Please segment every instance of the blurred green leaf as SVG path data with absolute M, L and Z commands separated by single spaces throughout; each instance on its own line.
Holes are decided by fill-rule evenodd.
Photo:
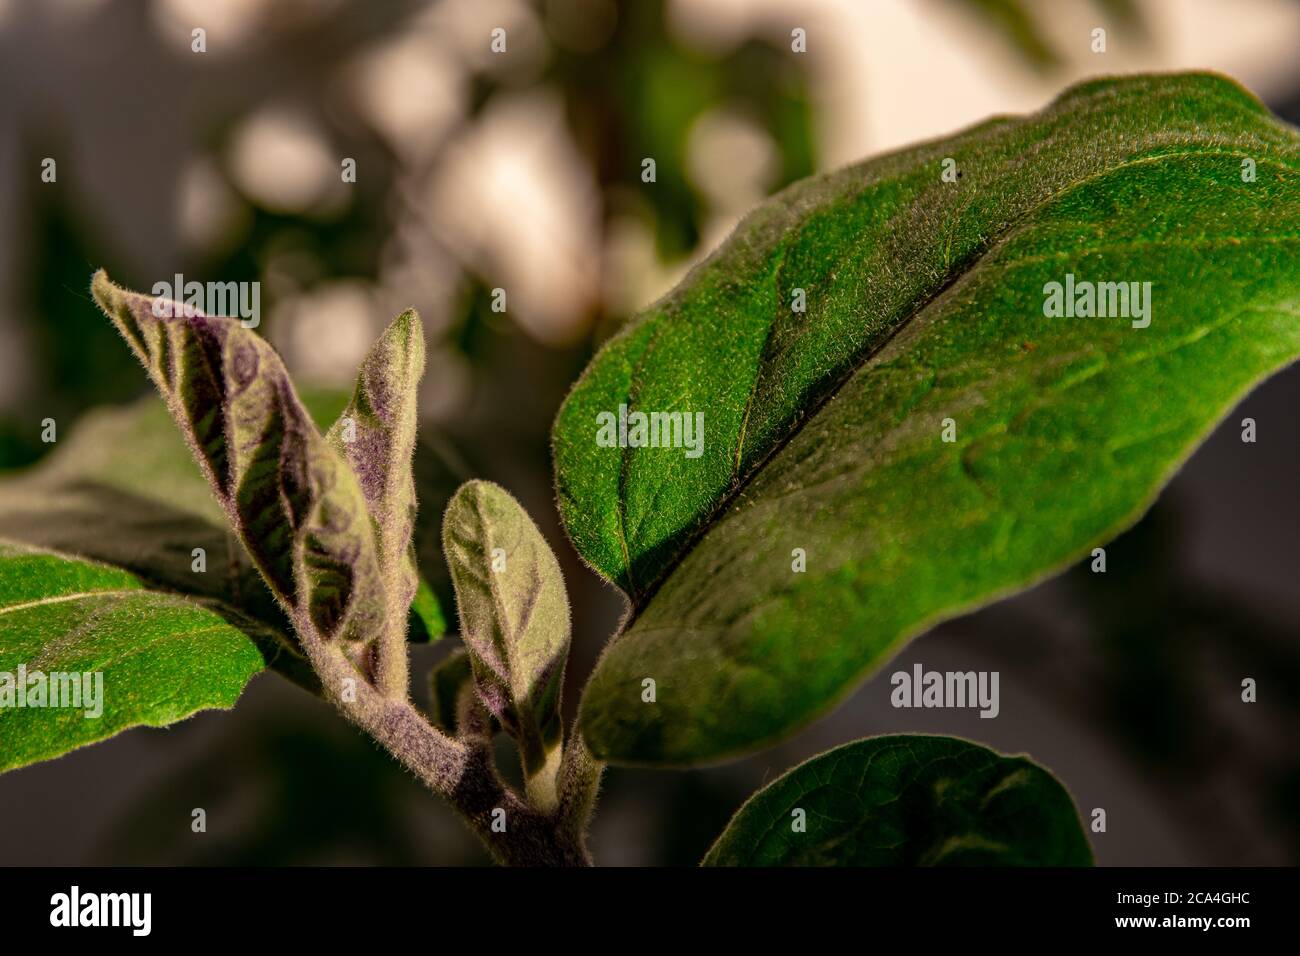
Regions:
M 1030 3 L 1025 0 L 944 0 L 950 8 L 963 12 L 995 34 L 1029 66 L 1044 73 L 1060 68 L 1065 61 L 1092 55 L 1091 31 L 1078 35 L 1074 49 L 1062 51 L 1042 22 L 1047 16 L 1059 16 L 1063 7 L 1077 16 L 1094 18 L 1091 27 L 1102 27 L 1112 32 L 1108 42 L 1119 42 L 1131 47 L 1149 42 L 1149 32 L 1140 8 L 1131 0 L 1056 0 L 1052 6 Z
M 1039 70 L 1048 70 L 1060 65 L 1061 59 L 1030 11 L 1029 6 L 1022 0 L 949 0 L 950 5 L 957 9 L 967 11 L 1001 36 L 1029 65 Z
M 743 805 L 702 861 L 707 866 L 1091 866 L 1092 854 L 1077 809 L 1067 791 L 1049 772 L 1026 758 L 1002 756 L 984 746 L 948 736 L 890 735 L 846 744 L 806 761 L 754 795 Z

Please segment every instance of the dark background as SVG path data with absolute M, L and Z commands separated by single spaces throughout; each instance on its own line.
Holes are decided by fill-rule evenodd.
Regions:
M 567 707 L 621 613 L 621 599 L 581 566 L 555 520 L 547 430 L 569 384 L 610 330 L 669 286 L 750 204 L 795 178 L 999 112 L 1037 107 L 1068 82 L 1095 72 L 1201 66 L 1236 74 L 1290 122 L 1300 121 L 1300 16 L 1292 2 L 894 2 L 866 15 L 851 1 L 815 3 L 391 2 L 0 1 L 0 467 L 20 469 L 41 457 L 40 420 L 71 423 L 88 408 L 146 394 L 144 375 L 85 293 L 94 268 L 142 290 L 180 270 L 189 278 L 261 281 L 264 331 L 302 382 L 344 388 L 367 342 L 399 308 L 418 306 L 429 330 L 430 368 L 421 397 L 431 439 L 451 443 L 472 473 L 499 481 L 519 496 L 560 554 L 575 610 Z M 601 864 L 695 863 L 746 795 L 802 759 L 853 738 L 896 731 L 950 732 L 1033 757 L 1059 775 L 1085 813 L 1104 806 L 1109 830 L 1092 838 L 1101 864 L 1294 864 L 1300 860 L 1300 569 L 1296 499 L 1300 469 L 1300 370 L 1292 368 L 1258 388 L 1195 455 L 1149 515 L 1108 549 L 1108 574 L 1077 568 L 1016 598 L 936 628 L 822 721 L 759 756 L 700 771 L 609 770 L 590 845 Z M 208 712 L 166 730 L 140 730 L 0 778 L 0 863 L 481 863 L 486 855 L 446 808 L 329 708 L 274 675 L 259 676 L 232 713 Z M 928 668 L 1001 671 L 1001 715 L 891 709 L 887 674 L 919 660 Z M 497 62 L 483 54 L 491 26 L 507 25 L 511 54 Z M 1106 25 L 1111 52 L 1099 59 L 1087 48 L 1091 24 Z M 418 677 L 456 643 L 414 649 Z M 336 189 L 341 156 L 358 159 L 358 184 Z M 189 27 L 206 24 L 209 53 L 191 53 Z M 507 317 L 486 307 L 495 285 L 511 295 Z M 808 54 L 789 52 L 791 26 L 809 30 Z M 58 158 L 58 183 L 40 182 L 40 160 Z M 640 183 L 641 157 L 657 158 L 657 183 Z M 1244 676 L 1259 681 L 1259 703 L 1239 701 Z M 1258 443 L 1239 441 L 1243 416 L 1257 419 Z M 192 808 L 207 809 L 208 833 L 190 832 Z

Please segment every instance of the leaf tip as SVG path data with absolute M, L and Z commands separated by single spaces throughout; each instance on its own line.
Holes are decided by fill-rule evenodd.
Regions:
M 399 313 L 392 321 L 379 340 L 378 347 L 380 351 L 406 358 L 411 379 L 419 380 L 424 368 L 424 332 L 422 323 L 417 311 L 412 308 Z
M 93 275 L 91 282 L 91 292 L 96 302 L 145 365 L 149 367 L 149 349 L 144 335 L 132 310 L 130 297 L 134 294 L 116 284 L 109 278 L 105 269 L 101 268 Z
M 390 324 L 388 333 L 405 337 L 418 336 L 422 339 L 423 327 L 417 310 L 413 308 L 408 308 L 396 316 Z
M 101 268 L 94 273 L 90 285 L 90 290 L 96 302 L 105 313 L 111 316 L 114 314 L 119 298 L 120 289 L 109 278 L 105 269 Z

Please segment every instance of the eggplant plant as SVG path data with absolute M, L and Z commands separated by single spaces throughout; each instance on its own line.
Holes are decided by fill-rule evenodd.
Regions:
M 961 133 L 799 182 L 763 203 L 673 291 L 628 322 L 595 356 L 560 409 L 551 434 L 558 511 L 576 553 L 626 596 L 627 613 L 585 686 L 574 726 L 561 719 L 571 613 L 558 561 L 531 518 L 503 487 L 475 479 L 457 489 L 443 515 L 442 536 L 462 645 L 430 674 L 431 708 L 412 703 L 407 644 L 412 629 L 440 636 L 444 615 L 415 558 L 417 400 L 425 340 L 415 312 L 399 314 L 363 360 L 349 404 L 332 424 L 316 423 L 274 350 L 247 323 L 123 289 L 98 272 L 91 292 L 148 372 L 194 461 L 161 435 L 159 405 L 92 413 L 48 461 L 0 488 L 0 771 L 46 760 L 138 725 L 164 726 L 207 708 L 231 708 L 252 675 L 269 668 L 326 698 L 453 807 L 503 864 L 588 865 L 585 835 L 606 763 L 688 767 L 755 751 L 807 726 L 934 624 L 1017 592 L 1081 560 L 1136 521 L 1202 439 L 1254 385 L 1300 356 L 1300 136 L 1229 79 L 1203 73 L 1094 80 L 1070 89 L 1037 115 L 994 118 Z M 903 734 L 849 742 L 795 768 L 747 801 L 707 854 L 704 864 L 1090 864 L 1093 853 L 1071 796 L 1044 767 L 958 738 Z M 44 707 L 56 674 L 103 673 L 102 714 Z M 517 746 L 524 785 L 506 784 L 493 756 L 499 733 Z M 225 566 L 222 574 L 194 573 L 201 559 Z

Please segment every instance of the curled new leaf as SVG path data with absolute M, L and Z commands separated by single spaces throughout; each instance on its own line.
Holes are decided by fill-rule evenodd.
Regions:
M 360 368 L 353 396 L 342 414 L 326 434 L 326 441 L 348 461 L 358 478 L 367 510 L 374 522 L 378 562 L 388 589 L 388 620 L 391 628 L 404 628 L 408 609 L 416 596 L 420 581 L 411 540 L 416 516 L 416 496 L 412 462 L 417 433 L 417 388 L 425 365 L 422 325 L 413 309 L 400 314 L 370 350 Z M 400 654 L 404 631 L 385 644 Z
M 470 656 L 479 695 L 486 707 L 518 741 L 526 775 L 553 784 L 562 730 L 558 708 L 570 634 L 569 610 L 562 575 L 553 553 L 526 512 L 505 490 L 490 482 L 472 481 L 460 487 L 444 515 L 443 540 L 458 603 L 463 639 Z
M 405 687 L 405 657 L 389 656 L 380 674 L 377 642 L 386 631 L 389 606 L 362 490 L 348 463 L 326 442 L 299 401 L 282 362 L 269 345 L 235 319 L 202 315 L 187 306 L 120 289 L 101 270 L 91 283 L 95 298 L 145 365 L 217 497 L 267 584 L 300 629 L 310 626 L 324 639 L 342 641 L 350 658 L 371 681 L 387 689 Z

